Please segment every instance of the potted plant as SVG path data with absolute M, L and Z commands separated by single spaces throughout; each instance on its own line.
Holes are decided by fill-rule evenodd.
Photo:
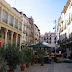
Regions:
M 41 66 L 44 66 L 44 56 L 43 55 L 39 55 L 41 56 L 39 57 L 41 62 Z
M 4 48 L 0 47 L 0 72 L 6 72 L 7 70 L 7 65 L 5 60 L 2 56 L 3 49 Z
M 41 64 L 41 66 L 44 66 L 44 55 L 46 55 L 44 50 L 38 50 L 38 53 Z
M 34 65 L 34 61 L 35 57 L 34 55 L 31 55 L 31 65 L 33 66 Z
M 21 53 L 20 57 L 20 61 L 21 67 L 20 65 L 21 71 L 23 71 L 25 70 L 25 65 L 24 67 L 25 61 L 25 55 L 23 50 L 19 53 Z
M 4 50 L 3 55 L 4 58 L 7 62 L 7 64 L 9 68 L 8 72 L 14 72 L 14 69 L 16 69 L 16 67 L 20 62 L 20 53 L 19 48 L 17 48 L 14 46 L 10 46 Z
M 25 49 L 24 52 L 26 56 L 25 58 L 26 66 L 28 69 L 30 67 L 29 63 L 31 62 L 31 54 L 33 52 L 29 49 Z

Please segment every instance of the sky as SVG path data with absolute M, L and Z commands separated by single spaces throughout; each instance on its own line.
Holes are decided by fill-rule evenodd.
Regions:
M 66 4 L 67 0 L 6 0 L 11 6 L 16 8 L 20 11 L 21 11 L 29 17 L 31 17 L 32 16 L 34 20 L 34 24 L 35 24 L 39 27 L 41 35 L 42 34 L 46 33 L 44 32 L 50 32 L 48 31 L 53 32 L 56 31 L 52 28 L 55 27 L 55 25 L 54 21 L 56 20 L 57 21 L 56 25 L 57 25 L 58 21 L 59 16 L 60 17 L 62 10 L 63 12 L 64 7 Z

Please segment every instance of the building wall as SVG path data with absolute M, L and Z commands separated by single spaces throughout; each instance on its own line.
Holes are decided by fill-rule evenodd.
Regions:
M 35 23 L 34 25 L 34 44 L 38 44 L 39 42 L 39 30 L 37 26 L 36 25 Z
M 56 47 L 57 38 L 56 33 L 45 33 L 43 36 L 42 34 L 40 40 L 41 38 L 41 42 L 45 42 L 49 44 L 49 46 L 54 47 Z
M 64 8 L 58 21 L 57 29 L 58 35 L 57 35 L 59 38 L 61 49 L 63 49 L 65 51 L 63 52 L 67 54 L 67 48 L 69 48 L 70 53 L 72 50 L 71 46 L 72 48 L 72 41 L 71 43 L 72 38 L 71 40 L 72 36 L 72 10 L 71 12 L 72 8 L 72 0 L 68 0 Z
M 1 31 L 0 36 L 1 45 L 3 46 L 4 44 L 5 48 L 10 42 L 11 44 L 15 43 L 17 47 L 18 43 L 19 43 L 20 47 L 21 46 L 21 42 L 22 32 L 22 19 L 19 13 L 17 12 L 12 8 L 11 7 L 5 0 L 0 0 L 0 33 Z
M 34 21 L 32 17 L 29 18 L 29 19 L 31 26 L 31 33 L 30 44 L 34 44 Z
M 65 7 L 63 12 L 62 13 L 60 18 L 59 19 L 58 24 L 57 28 L 58 26 L 57 32 L 58 30 L 58 38 L 60 33 L 60 40 L 66 39 L 64 38 L 67 37 L 69 40 L 70 35 L 72 32 L 72 14 L 71 9 L 72 11 L 72 5 L 71 7 L 72 2 L 68 0 L 67 4 L 65 5 L 68 7 Z M 65 36 L 65 35 L 66 35 L 67 36 Z

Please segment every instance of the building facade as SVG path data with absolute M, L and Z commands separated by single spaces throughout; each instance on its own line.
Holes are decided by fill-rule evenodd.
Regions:
M 50 33 L 45 33 L 45 34 L 40 36 L 42 37 L 40 38 L 42 42 L 44 42 L 48 43 L 48 44 L 50 47 L 55 48 L 56 46 L 57 38 L 56 33 L 52 33 L 48 32 Z
M 0 0 L 0 45 L 4 47 L 8 46 L 10 43 L 11 45 L 14 44 L 17 46 L 20 46 L 20 50 L 21 49 L 25 47 L 27 47 L 33 44 L 34 44 L 34 31 L 36 35 L 35 37 L 37 38 L 38 41 L 40 32 L 38 32 L 38 28 L 35 27 L 35 30 L 34 27 L 34 21 L 32 17 L 29 18 L 25 15 L 27 14 L 23 14 L 25 13 L 19 11 L 15 8 L 10 6 L 5 0 Z
M 9 44 L 13 44 L 13 43 L 17 45 L 15 46 L 20 45 L 21 48 L 22 34 L 22 19 L 19 13 L 12 8 L 5 0 L 0 0 L 0 38 L 1 46 L 5 47 Z
M 39 42 L 39 34 L 40 30 L 38 28 L 36 24 L 34 24 L 34 44 L 38 44 Z
M 58 35 L 57 33 L 57 35 L 59 39 L 60 42 L 59 42 L 62 50 L 64 50 L 64 53 L 67 54 L 67 49 L 69 49 L 69 55 L 72 51 L 72 47 L 71 49 L 72 45 L 72 10 L 71 12 L 72 8 L 72 0 L 68 0 L 65 7 L 64 8 L 58 21 L 57 30 Z
M 31 17 L 29 18 L 28 18 L 31 25 L 31 29 L 30 40 L 30 44 L 34 44 L 34 21 L 32 17 Z

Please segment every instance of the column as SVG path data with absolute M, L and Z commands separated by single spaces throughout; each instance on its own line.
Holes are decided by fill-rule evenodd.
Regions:
M 3 9 L 4 8 L 0 7 L 0 21 L 2 21 L 2 13 Z
M 1 31 L 1 27 L 0 25 L 0 29 Z
M 18 35 L 17 33 L 16 36 L 16 47 L 17 47 Z
M 22 36 L 20 36 L 20 50 L 21 52 L 21 48 L 22 40 Z
M 5 33 L 5 49 L 7 45 L 7 36 L 8 30 L 6 28 Z
M 14 32 L 11 32 L 11 45 L 13 45 L 13 36 Z

